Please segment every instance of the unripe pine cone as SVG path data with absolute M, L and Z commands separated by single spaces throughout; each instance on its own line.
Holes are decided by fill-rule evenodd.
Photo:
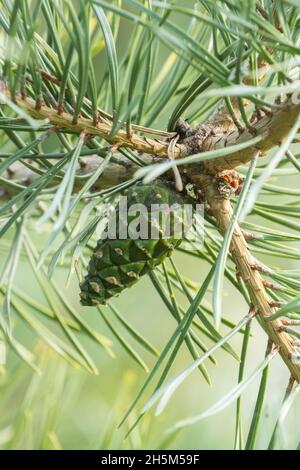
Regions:
M 80 285 L 81 291 L 80 296 L 82 305 L 89 306 L 100 304 L 105 304 L 107 300 L 121 293 L 124 289 L 132 286 L 144 275 L 152 270 L 166 259 L 182 241 L 186 222 L 182 204 L 186 201 L 183 195 L 161 182 L 157 182 L 147 185 L 139 183 L 130 188 L 125 194 L 127 198 L 126 227 L 127 239 L 120 239 L 119 220 L 124 220 L 124 213 L 120 214 L 119 205 L 115 207 L 116 225 L 116 239 L 102 238 L 98 241 L 88 266 L 88 273 Z M 133 204 L 143 204 L 147 210 L 144 216 L 146 225 L 148 229 L 149 238 L 130 239 L 130 225 L 138 216 L 141 221 L 140 213 L 128 213 Z M 165 205 L 164 217 L 152 217 L 151 210 L 154 204 Z M 169 222 L 170 229 L 167 237 L 164 229 L 166 221 L 165 216 Z M 157 229 L 155 238 L 151 239 L 151 229 Z M 183 228 L 179 233 L 176 229 L 180 223 Z M 177 204 L 177 210 L 171 207 Z

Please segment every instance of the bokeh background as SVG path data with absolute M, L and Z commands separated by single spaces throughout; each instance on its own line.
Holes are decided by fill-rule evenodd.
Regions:
M 178 420 L 199 413 L 217 400 L 237 384 L 238 362 L 220 349 L 216 354 L 218 365 L 206 364 L 212 379 L 212 386 L 208 385 L 197 370 L 182 384 L 161 416 L 155 417 L 152 409 L 128 437 L 124 439 L 127 431 L 138 415 L 139 407 L 121 428 L 117 428 L 122 417 L 148 375 L 130 356 L 114 336 L 96 310 L 81 307 L 79 303 L 77 278 L 73 277 L 70 284 L 66 287 L 67 269 L 59 266 L 55 270 L 54 278 L 76 311 L 99 332 L 112 340 L 115 358 L 110 357 L 104 349 L 82 336 L 81 341 L 92 356 L 99 370 L 99 374 L 95 375 L 70 365 L 34 336 L 31 329 L 20 321 L 16 322 L 16 334 L 38 358 L 39 373 L 33 370 L 16 356 L 9 347 L 0 370 L 0 449 L 232 449 L 235 423 L 235 403 L 219 414 L 175 434 L 168 434 L 167 429 Z M 115 301 L 129 322 L 161 351 L 174 330 L 176 325 L 149 280 L 145 278 Z M 257 444 L 258 448 L 265 448 L 269 441 L 288 380 L 288 372 L 281 360 L 276 358 L 272 363 L 261 427 Z M 14 283 L 29 296 L 44 304 L 45 299 L 26 258 L 23 253 Z M 263 358 L 266 346 L 266 335 L 254 320 L 245 374 L 249 373 Z M 224 315 L 235 323 L 247 313 L 247 306 L 232 286 L 225 282 L 224 289 Z M 181 271 L 200 286 L 207 273 L 208 265 L 195 259 L 176 252 L 175 259 Z M 300 399 L 286 419 L 286 432 L 282 445 L 287 448 L 295 447 L 300 440 Z M 242 396 L 242 411 L 245 433 L 250 422 L 257 394 L 258 378 Z M 271 255 L 260 259 L 270 265 L 299 269 L 299 260 L 279 260 Z M 122 56 L 122 51 L 129 37 L 132 25 L 122 20 L 118 44 L 118 55 Z M 33 221 L 30 229 L 38 247 L 42 247 L 49 233 L 47 226 L 38 229 Z M 160 128 L 165 128 L 170 111 L 176 102 L 170 100 L 152 125 Z M 192 361 L 183 345 L 172 370 L 172 375 Z M 7 255 L 12 237 L 11 231 L 6 238 L 0 241 L 0 270 Z M 135 348 L 139 352 L 150 370 L 154 363 L 153 357 L 135 344 Z M 299 188 L 298 180 L 295 176 L 282 177 L 279 184 Z M 231 344 L 240 355 L 242 337 L 241 333 L 233 338 Z M 105 57 L 104 50 L 97 59 L 100 70 Z M 163 46 L 160 53 L 161 61 L 170 53 Z M 197 99 L 192 105 L 191 116 L 197 112 Z M 40 317 L 37 311 L 26 306 L 32 316 Z M 220 332 L 225 333 L 229 329 L 222 324 Z M 159 77 L 159 62 L 154 76 Z M 180 26 L 184 28 L 184 20 L 180 16 Z M 250 221 L 259 221 L 258 217 L 250 217 Z M 278 197 L 273 196 L 274 201 L 278 203 Z M 123 331 L 124 338 L 129 336 Z M 294 248 L 300 248 L 295 242 Z
M 222 351 L 217 352 L 218 365 L 206 364 L 212 379 L 212 386 L 208 385 L 197 370 L 179 389 L 162 415 L 156 418 L 152 410 L 148 413 L 130 436 L 124 440 L 124 435 L 137 416 L 137 412 L 118 430 L 119 421 L 146 378 L 146 374 L 112 336 L 97 311 L 79 306 L 78 297 L 78 286 L 75 279 L 68 288 L 64 289 L 69 300 L 81 315 L 100 332 L 113 340 L 116 358 L 112 358 L 101 348 L 82 338 L 83 343 L 92 356 L 99 370 L 99 376 L 71 366 L 40 341 L 36 341 L 28 327 L 18 323 L 16 334 L 37 356 L 41 373 L 34 372 L 9 350 L 6 363 L 1 366 L 0 387 L 0 448 L 35 449 L 153 449 L 227 449 L 233 446 L 232 438 L 235 424 L 235 405 L 231 405 L 219 414 L 175 434 L 167 434 L 168 427 L 178 420 L 201 412 L 236 385 L 239 363 Z M 148 279 L 142 279 L 138 285 L 123 294 L 115 303 L 126 315 L 126 319 L 131 323 L 161 351 L 176 325 Z M 288 373 L 280 359 L 275 359 L 272 363 L 258 446 L 264 448 L 267 444 L 278 413 L 288 379 Z M 259 326 L 254 323 L 246 368 L 246 375 L 262 360 L 266 345 L 266 337 Z M 247 312 L 247 307 L 230 285 L 226 284 L 224 290 L 224 312 L 227 317 L 236 322 Z M 41 301 L 43 296 L 26 261 L 21 264 L 17 274 L 16 283 L 29 295 Z M 200 284 L 207 268 L 197 261 L 179 254 L 174 257 L 183 272 Z M 299 437 L 299 400 L 286 420 L 287 446 L 295 446 Z M 249 424 L 255 402 L 258 384 L 258 380 L 244 393 L 242 401 L 244 424 Z M 184 346 L 176 361 L 172 374 L 192 361 Z M 60 267 L 54 275 L 62 287 L 66 279 L 66 272 Z M 230 342 L 236 351 L 240 352 L 242 337 L 241 333 Z M 153 366 L 153 358 L 135 345 L 149 367 Z M 7 244 L 1 243 L 1 257 L 3 261 Z M 31 316 L 37 315 L 36 311 L 30 311 Z M 221 332 L 229 331 L 223 326 Z

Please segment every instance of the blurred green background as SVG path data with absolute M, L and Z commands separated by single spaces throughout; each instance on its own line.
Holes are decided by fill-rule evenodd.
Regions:
M 199 413 L 215 402 L 237 384 L 238 362 L 222 350 L 216 352 L 217 367 L 207 361 L 206 365 L 212 379 L 212 387 L 207 384 L 200 373 L 196 370 L 181 386 L 162 415 L 155 417 L 153 409 L 148 413 L 127 439 L 123 439 L 137 415 L 140 406 L 119 430 L 117 425 L 148 375 L 130 356 L 112 334 L 95 308 L 82 308 L 79 303 L 79 291 L 76 275 L 66 288 L 67 270 L 63 267 L 58 267 L 54 275 L 64 293 L 77 312 L 100 333 L 112 339 L 115 358 L 110 357 L 105 350 L 82 335 L 80 339 L 95 361 L 99 374 L 95 375 L 71 366 L 35 337 L 26 324 L 12 317 L 16 325 L 15 334 L 38 358 L 39 374 L 21 361 L 8 347 L 5 363 L 0 366 L 0 449 L 231 449 L 235 425 L 235 403 L 219 414 L 175 434 L 167 434 L 168 428 L 178 420 Z M 149 279 L 142 279 L 135 287 L 123 293 L 115 302 L 130 323 L 161 351 L 174 330 L 176 325 L 152 285 Z M 279 357 L 272 362 L 261 428 L 257 448 L 266 448 L 273 429 L 288 380 L 288 372 Z M 44 304 L 45 300 L 28 262 L 23 255 L 14 281 L 26 294 Z M 224 284 L 224 316 L 236 323 L 247 313 L 247 306 L 229 283 Z M 254 322 L 251 336 L 245 376 L 263 359 L 266 346 L 266 336 L 260 327 Z M 196 259 L 176 253 L 175 259 L 180 270 L 200 286 L 207 273 L 208 265 Z M 286 447 L 295 447 L 299 441 L 300 417 L 300 404 L 299 399 L 286 421 Z M 257 394 L 258 378 L 242 397 L 242 413 L 246 432 L 250 422 Z M 172 368 L 171 375 L 192 361 L 184 345 Z M 117 53 L 121 55 L 132 25 L 122 20 Z M 152 126 L 164 128 L 175 102 L 171 100 Z M 49 234 L 49 226 L 37 232 L 35 221 L 31 221 L 31 230 L 35 235 L 37 245 L 42 246 Z M 7 238 L 0 241 L 0 270 L 4 263 L 12 236 L 11 231 Z M 133 344 L 149 368 L 153 366 L 155 359 L 138 345 Z M 299 260 L 280 260 L 281 266 L 299 270 Z M 295 176 L 280 179 L 280 185 L 297 187 L 298 183 Z M 240 333 L 230 342 L 239 355 L 243 338 Z M 269 257 L 260 259 L 273 266 L 278 266 L 278 258 Z M 160 52 L 162 61 L 169 53 L 163 46 Z M 26 306 L 31 316 L 39 317 L 38 313 Z M 99 60 L 99 67 L 105 58 L 104 50 Z M 193 104 L 191 114 L 197 109 L 197 99 Z M 225 333 L 229 329 L 222 325 L 221 332 Z M 128 339 L 128 334 L 122 330 L 124 337 Z M 154 76 L 159 75 L 159 67 Z M 212 343 L 205 339 L 208 346 Z
M 209 387 L 198 370 L 181 386 L 162 415 L 155 418 L 153 411 L 149 412 L 130 436 L 124 440 L 124 435 L 137 416 L 136 412 L 118 431 L 117 426 L 123 414 L 135 396 L 146 377 L 145 373 L 114 339 L 115 359 L 109 357 L 103 349 L 82 338 L 82 342 L 91 354 L 99 370 L 99 375 L 93 375 L 80 369 L 73 368 L 41 342 L 34 340 L 31 332 L 25 325 L 17 323 L 16 335 L 37 355 L 41 374 L 34 372 L 10 351 L 7 356 L 7 363 L 1 368 L 0 387 L 0 446 L 4 448 L 25 449 L 152 449 L 232 449 L 235 420 L 235 404 L 214 417 L 204 420 L 200 424 L 171 435 L 166 430 L 179 419 L 199 413 L 217 400 L 237 383 L 238 363 L 222 351 L 217 352 L 218 366 L 206 363 L 213 384 Z M 148 279 L 144 279 L 114 302 L 126 313 L 126 319 L 131 323 L 160 350 L 164 345 L 176 326 Z M 275 359 L 272 364 L 264 412 L 264 419 L 259 438 L 259 448 L 267 445 L 280 405 L 288 378 L 288 374 L 280 359 Z M 79 313 L 100 332 L 108 337 L 112 337 L 97 311 L 79 306 L 77 284 L 75 280 L 65 291 L 69 300 Z M 263 357 L 266 344 L 266 338 L 260 327 L 254 323 L 246 369 L 249 373 Z M 224 314 L 236 322 L 246 313 L 246 306 L 227 283 L 224 292 Z M 43 299 L 34 276 L 24 261 L 19 267 L 16 282 L 26 293 L 36 299 Z M 200 283 L 207 269 L 199 261 L 176 254 L 176 259 L 182 271 Z M 249 423 L 256 397 L 258 380 L 245 393 L 242 400 L 244 423 Z M 296 431 L 287 436 L 289 445 L 297 445 L 300 414 L 295 412 L 287 418 L 287 429 Z M 176 361 L 172 374 L 192 361 L 183 347 Z M 66 279 L 66 272 L 60 267 L 55 276 L 62 286 Z M 137 346 L 135 350 L 139 351 L 150 368 L 154 359 Z M 240 351 L 242 334 L 233 339 L 231 343 L 236 351 Z M 1 259 L 5 251 L 1 245 Z M 223 325 L 221 331 L 228 331 Z M 31 315 L 38 315 L 32 310 Z

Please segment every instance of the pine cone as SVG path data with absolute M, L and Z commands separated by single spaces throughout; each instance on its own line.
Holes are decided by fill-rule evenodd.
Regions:
M 120 214 L 119 206 L 116 207 L 117 232 L 115 239 L 99 239 L 88 266 L 88 273 L 81 284 L 81 304 L 88 306 L 100 304 L 105 304 L 108 299 L 117 295 L 125 289 L 133 285 L 145 274 L 152 270 L 170 256 L 175 248 L 182 242 L 186 223 L 183 210 L 184 196 L 162 183 L 155 183 L 151 185 L 143 185 L 138 183 L 126 192 L 128 210 L 125 214 L 127 221 L 126 227 L 127 239 L 120 239 L 120 228 L 124 222 L 124 213 Z M 131 223 L 141 221 L 140 213 L 131 215 L 129 209 L 134 204 L 142 204 L 147 208 L 147 212 L 143 215 L 149 237 L 136 239 L 130 238 L 130 229 Z M 158 211 L 153 218 L 153 204 L 164 204 L 164 216 L 158 217 Z M 156 238 L 150 239 L 151 230 L 155 230 Z M 165 233 L 166 220 L 169 224 L 169 234 Z M 175 229 L 181 224 L 182 229 L 180 233 Z M 176 209 L 174 204 L 180 205 L 180 209 Z

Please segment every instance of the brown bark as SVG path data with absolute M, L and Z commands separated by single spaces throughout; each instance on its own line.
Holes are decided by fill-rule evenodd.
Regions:
M 279 352 L 283 360 L 289 369 L 292 377 L 298 382 L 300 382 L 300 360 L 292 360 L 296 352 L 295 341 L 289 334 L 282 330 L 284 325 L 280 318 L 270 322 L 269 317 L 276 312 L 277 309 L 266 291 L 263 278 L 257 268 L 257 264 L 250 251 L 241 228 L 236 224 L 231 243 L 230 252 L 236 265 L 238 274 L 244 282 L 250 296 L 252 304 L 256 308 L 263 327 L 272 343 L 279 347 Z M 204 191 L 211 211 L 215 218 L 219 231 L 224 235 L 229 225 L 233 212 L 230 200 L 221 196 L 214 182 L 209 178 L 199 177 L 198 183 Z
M 300 112 L 300 103 L 295 102 L 291 96 L 272 113 L 258 119 L 251 128 L 243 131 L 235 130 L 230 126 L 226 129 L 216 121 L 211 119 L 196 129 L 194 134 L 174 145 L 173 154 L 175 159 L 209 150 L 226 147 L 245 142 L 254 136 L 261 136 L 262 140 L 254 146 L 264 154 L 269 150 L 282 142 L 290 130 Z M 119 130 L 115 135 L 111 136 L 111 125 L 106 123 L 93 124 L 91 120 L 79 117 L 78 122 L 74 125 L 72 115 L 66 113 L 58 114 L 57 111 L 44 105 L 40 109 L 36 109 L 36 102 L 29 98 L 24 100 L 20 97 L 16 99 L 18 106 L 27 111 L 29 115 L 37 119 L 46 119 L 55 126 L 80 133 L 84 131 L 87 134 L 101 137 L 113 144 L 122 144 L 122 146 L 136 150 L 142 153 L 150 154 L 162 158 L 168 158 L 169 142 L 162 140 L 139 135 L 133 132 L 129 135 L 125 130 Z M 204 162 L 200 165 L 204 172 L 211 174 L 227 169 L 232 169 L 251 160 L 254 150 L 251 146 L 241 151 L 232 153 L 225 158 L 221 157 Z

